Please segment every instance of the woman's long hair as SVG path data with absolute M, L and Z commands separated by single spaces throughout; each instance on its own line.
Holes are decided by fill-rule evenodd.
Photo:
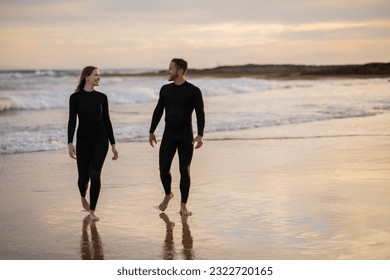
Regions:
M 76 88 L 76 92 L 83 90 L 86 83 L 85 77 L 90 76 L 93 71 L 98 68 L 94 66 L 88 66 L 84 68 L 81 73 L 80 76 L 78 84 Z

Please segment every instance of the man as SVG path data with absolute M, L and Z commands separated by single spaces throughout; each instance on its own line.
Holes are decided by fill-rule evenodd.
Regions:
M 196 149 L 200 148 L 203 143 L 203 135 L 205 123 L 205 115 L 202 94 L 199 88 L 186 81 L 185 75 L 188 68 L 188 63 L 183 59 L 179 58 L 175 58 L 170 61 L 168 72 L 169 78 L 168 80 L 174 82 L 165 85 L 160 89 L 159 99 L 153 114 L 149 133 L 149 142 L 153 148 L 157 141 L 154 132 L 162 116 L 165 108 L 165 127 L 159 152 L 159 165 L 161 181 L 165 192 L 165 196 L 158 208 L 163 212 L 168 206 L 169 202 L 173 197 L 171 190 L 171 185 L 172 179 L 170 171 L 171 166 L 176 150 L 178 151 L 180 171 L 180 181 L 181 201 L 180 214 L 186 216 L 191 214 L 187 209 L 186 204 L 188 199 L 190 187 L 190 166 L 193 154 L 194 144 Z M 195 109 L 197 121 L 197 136 L 194 138 L 192 127 L 192 114 Z

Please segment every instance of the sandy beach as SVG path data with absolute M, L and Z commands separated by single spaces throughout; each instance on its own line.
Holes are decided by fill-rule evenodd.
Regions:
M 188 207 L 194 214 L 183 220 L 179 213 L 179 199 L 177 157 L 172 170 L 174 198 L 164 215 L 156 208 L 163 196 L 158 174 L 158 148 L 152 149 L 147 142 L 117 143 L 120 159 L 114 163 L 108 156 L 102 174 L 102 189 L 97 209 L 100 221 L 92 223 L 85 219 L 87 213 L 82 210 L 76 183 L 76 162 L 68 157 L 66 150 L 45 152 L 2 155 L 0 159 L 0 259 L 63 259 L 197 259 L 201 260 L 224 259 L 374 259 L 390 259 L 390 188 L 390 114 L 369 117 L 332 120 L 314 124 L 307 123 L 222 133 L 208 134 L 203 148 L 195 152 L 192 168 L 192 186 Z

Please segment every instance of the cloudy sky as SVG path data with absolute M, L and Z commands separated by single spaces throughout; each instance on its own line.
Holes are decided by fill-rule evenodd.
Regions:
M 334 64 L 378 62 L 390 62 L 390 1 L 385 0 L 180 0 L 33 0 L 0 0 L 0 69 L 26 68 L 30 69 L 55 68 L 65 68 L 78 69 L 88 64 L 96 65 L 101 68 L 165 68 L 172 57 L 185 57 L 189 62 L 191 67 L 199 68 L 227 65 L 253 63 L 266 64 L 270 63 L 321 64 Z

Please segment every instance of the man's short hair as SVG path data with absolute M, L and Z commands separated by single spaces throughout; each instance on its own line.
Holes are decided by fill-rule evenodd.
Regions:
M 187 72 L 188 66 L 188 62 L 181 58 L 174 58 L 170 61 L 175 63 L 178 69 L 182 69 L 183 70 L 183 74 L 185 74 Z

